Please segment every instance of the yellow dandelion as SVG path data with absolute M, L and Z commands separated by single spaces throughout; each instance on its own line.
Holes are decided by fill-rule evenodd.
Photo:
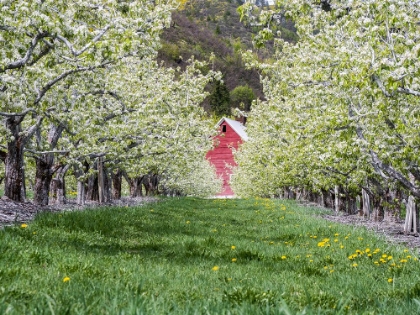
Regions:
M 405 254 L 406 253 L 410 251 L 408 249 L 404 249 Z
M 339 233 L 335 233 L 334 235 L 335 237 L 339 236 Z
M 233 244 L 231 247 L 232 250 L 235 250 L 236 248 L 235 244 L 234 246 Z
M 394 258 L 392 256 L 388 256 L 387 259 L 390 260 Z
M 382 257 L 383 258 L 387 258 L 387 254 L 383 254 Z
M 408 261 L 405 259 L 401 259 L 400 262 L 402 263 L 406 263 Z
M 375 261 L 374 264 L 378 265 L 380 263 L 377 261 Z
M 70 281 L 70 277 L 67 276 L 63 278 L 63 281 L 64 283 Z
M 237 260 L 237 258 L 232 258 L 232 262 L 236 262 Z
M 312 259 L 308 261 L 311 263 L 314 261 Z
M 335 270 L 330 270 L 330 273 L 333 273 L 334 271 Z
M 368 249 L 367 247 L 365 250 L 366 253 L 369 253 L 370 251 L 369 247 Z
M 211 269 L 214 271 L 218 271 L 219 270 L 219 266 L 215 266 Z
M 409 259 L 412 257 L 409 255 L 407 255 L 406 258 Z
M 284 254 L 282 257 L 281 255 L 281 259 L 284 260 L 287 258 Z
M 338 239 L 334 239 L 334 242 L 338 242 Z
M 391 279 L 390 277 L 388 280 L 388 283 L 392 283 L 393 281 L 392 277 Z
M 340 248 L 343 249 L 345 247 L 342 245 L 340 245 Z
M 320 242 L 316 245 L 319 247 L 324 247 L 325 246 L 325 242 Z
M 186 220 L 186 224 L 189 224 L 192 223 L 188 220 L 187 222 Z
M 357 267 L 359 265 L 357 263 L 353 263 L 352 265 L 353 267 Z
M 29 226 L 26 224 L 21 224 L 21 228 L 26 228 Z

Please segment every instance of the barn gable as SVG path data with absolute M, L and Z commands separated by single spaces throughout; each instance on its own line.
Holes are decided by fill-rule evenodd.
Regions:
M 245 126 L 240 122 L 227 118 L 222 118 L 217 124 L 220 129 L 220 133 L 214 138 L 215 142 L 215 147 L 207 153 L 206 158 L 215 166 L 217 175 L 223 180 L 223 187 L 222 192 L 218 195 L 223 196 L 230 196 L 234 194 L 229 184 L 232 172 L 231 167 L 237 165 L 234 159 L 233 153 L 233 149 L 238 149 L 239 145 L 248 139 L 245 129 Z

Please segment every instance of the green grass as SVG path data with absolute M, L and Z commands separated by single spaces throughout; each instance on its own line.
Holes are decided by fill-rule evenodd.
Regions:
M 136 208 L 112 208 L 56 214 L 44 213 L 26 227 L 16 226 L 0 231 L 0 314 L 304 314 L 415 314 L 419 312 L 420 286 L 420 265 L 414 253 L 405 248 L 391 245 L 364 229 L 338 225 L 314 216 L 323 210 L 298 207 L 295 203 L 278 200 L 207 200 L 184 198 L 170 199 Z

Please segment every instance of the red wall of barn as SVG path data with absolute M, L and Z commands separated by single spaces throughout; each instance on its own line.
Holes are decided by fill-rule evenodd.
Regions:
M 214 138 L 215 144 L 215 148 L 207 153 L 206 158 L 215 166 L 218 177 L 223 178 L 223 188 L 219 196 L 226 196 L 233 195 L 233 192 L 229 184 L 231 172 L 227 165 L 233 166 L 237 165 L 235 161 L 233 156 L 232 147 L 236 149 L 242 142 L 241 137 L 231 128 L 227 122 L 223 121 L 220 127 L 220 134 Z M 226 126 L 226 132 L 222 132 L 224 126 Z

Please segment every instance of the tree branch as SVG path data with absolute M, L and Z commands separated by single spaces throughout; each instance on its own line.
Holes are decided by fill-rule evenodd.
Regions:
M 71 43 L 64 37 L 60 35 L 57 35 L 57 39 L 61 41 L 69 48 L 73 55 L 77 57 L 78 56 L 80 55 L 92 46 L 92 44 L 93 44 L 100 40 L 109 29 L 110 27 L 110 25 L 108 25 L 96 36 L 93 38 L 91 42 L 86 45 L 81 49 L 78 51 L 76 51 Z
M 0 68 L 0 73 L 5 71 L 7 70 L 20 68 L 26 65 L 29 61 L 32 55 L 35 48 L 41 39 L 46 38 L 44 37 L 48 37 L 51 35 L 47 32 L 41 32 L 43 33 L 38 33 L 32 40 L 28 49 L 24 57 L 19 60 L 10 63 Z M 39 55 L 37 60 L 39 60 L 42 56 L 42 54 L 40 58 Z
M 397 87 L 397 91 L 400 93 L 412 95 L 416 96 L 420 96 L 420 92 L 419 91 L 411 90 L 413 89 L 399 87 L 398 89 Z
M 35 112 L 35 110 L 33 109 L 28 109 L 20 113 L 10 113 L 0 112 L 0 116 L 8 117 L 25 116 L 30 112 Z
M 68 70 L 64 72 L 60 75 L 54 79 L 48 82 L 38 93 L 38 95 L 34 103 L 34 104 L 38 104 L 49 89 L 50 89 L 56 84 L 70 75 L 73 74 L 81 72 L 90 71 L 100 68 L 102 68 L 111 63 L 111 60 L 96 66 L 92 66 Z

